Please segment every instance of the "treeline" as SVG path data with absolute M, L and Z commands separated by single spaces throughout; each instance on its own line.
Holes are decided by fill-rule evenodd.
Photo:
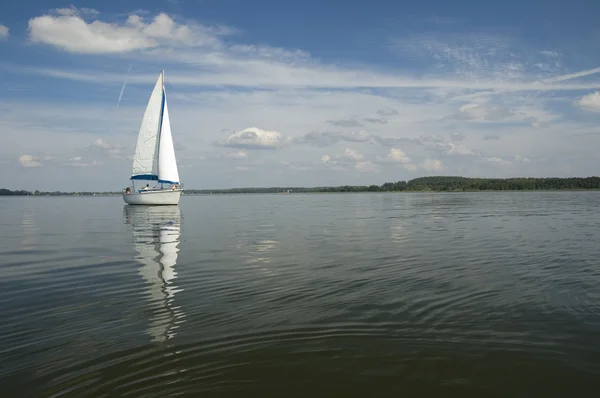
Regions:
M 495 178 L 482 178 L 448 177 L 443 176 L 439 177 L 424 177 L 411 180 L 405 183 L 401 181 L 391 188 L 401 188 L 399 190 L 409 190 L 418 191 L 422 190 L 443 191 L 483 191 L 492 190 L 496 191 L 533 190 L 559 190 L 600 189 L 600 177 L 587 177 L 583 178 L 579 177 L 565 178 L 509 178 L 505 179 Z M 386 190 L 389 186 L 383 183 L 382 190 Z
M 262 193 L 299 193 L 354 192 L 388 192 L 411 191 L 508 191 L 531 190 L 571 190 L 600 189 L 600 177 L 545 178 L 474 178 L 447 176 L 437 176 L 433 177 L 420 177 L 408 181 L 388 182 L 378 185 L 350 186 L 352 185 L 321 187 L 280 187 L 258 188 L 241 188 L 206 190 L 185 190 L 185 194 L 239 194 Z M 0 196 L 23 196 L 27 195 L 42 196 L 77 196 L 120 195 L 120 192 L 65 192 L 57 191 L 49 192 L 0 189 Z
M 72 192 L 52 191 L 46 192 L 37 190 L 33 191 L 19 190 L 11 190 L 0 188 L 0 196 L 95 196 L 104 195 L 102 196 L 115 195 L 120 194 L 120 192 Z
M 0 196 L 25 196 L 31 193 L 28 192 L 30 191 L 18 190 L 12 191 L 7 189 L 0 189 Z
M 600 177 L 570 178 L 510 178 L 506 179 L 484 178 L 474 178 L 447 176 L 438 176 L 434 177 L 422 177 L 407 181 L 387 182 L 381 185 L 374 185 L 354 186 L 348 185 L 332 187 L 316 187 L 312 188 L 296 187 L 244 188 L 208 190 L 186 190 L 187 193 L 196 194 L 225 194 L 248 193 L 295 193 L 336 192 L 387 192 L 410 191 L 508 191 L 531 190 L 563 190 L 600 189 Z

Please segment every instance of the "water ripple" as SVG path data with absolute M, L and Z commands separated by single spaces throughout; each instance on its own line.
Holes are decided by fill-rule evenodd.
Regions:
M 597 235 L 599 194 L 591 192 L 545 193 L 293 195 L 257 195 L 185 197 L 179 207 L 124 207 L 118 198 L 79 199 L 41 198 L 0 204 L 2 224 L 0 298 L 4 304 L 0 380 L 6 396 L 136 396 L 219 395 L 282 396 L 294 392 L 302 396 L 369 396 L 375 391 L 384 396 L 524 396 L 524 391 L 546 396 L 581 395 L 600 381 L 600 349 L 595 342 L 600 331 L 600 302 Z

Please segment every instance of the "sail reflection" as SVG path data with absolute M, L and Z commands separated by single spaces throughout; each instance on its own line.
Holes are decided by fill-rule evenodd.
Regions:
M 165 341 L 175 336 L 175 330 L 183 320 L 184 314 L 174 301 L 175 294 L 183 289 L 178 288 L 176 284 L 177 273 L 175 267 L 178 256 L 181 221 L 181 216 L 179 206 L 138 206 L 124 205 L 124 212 L 125 223 L 132 225 L 133 240 L 134 246 L 140 255 L 134 258 L 143 265 L 139 270 L 140 275 L 144 278 L 149 289 L 148 299 L 153 307 L 148 333 L 154 341 Z

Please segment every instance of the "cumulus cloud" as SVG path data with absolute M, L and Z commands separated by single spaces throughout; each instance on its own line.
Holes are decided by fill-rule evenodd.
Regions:
M 593 112 L 600 112 L 600 93 L 599 91 L 586 95 L 579 99 L 575 103 L 576 105 L 585 110 Z
M 395 163 L 406 164 L 410 163 L 410 159 L 405 152 L 400 149 L 396 148 L 391 148 L 388 154 L 384 157 L 377 156 L 377 161 L 384 163 Z
M 20 156 L 18 160 L 19 164 L 23 167 L 30 168 L 40 167 L 42 165 L 40 159 L 31 155 L 25 154 L 21 156 Z
M 379 166 L 366 158 L 365 155 L 353 149 L 346 148 L 342 154 L 333 156 L 325 155 L 321 158 L 320 163 L 334 170 L 344 170 L 349 168 L 347 167 L 352 167 L 359 172 L 379 172 L 380 170 Z
M 0 41 L 9 37 L 9 29 L 7 26 L 0 24 Z
M 375 164 L 370 161 L 362 161 L 357 163 L 356 162 L 355 168 L 357 171 L 362 172 L 368 172 L 370 173 L 375 172 L 379 172 L 380 170 L 379 166 Z
M 558 167 L 551 162 L 567 153 L 582 153 L 577 173 L 589 171 L 591 149 L 596 146 L 591 119 L 573 120 L 536 131 L 525 124 L 539 126 L 553 117 L 543 111 L 563 112 L 564 120 L 582 115 L 563 109 L 576 98 L 571 88 L 586 89 L 577 95 L 587 94 L 600 85 L 596 79 L 582 78 L 600 72 L 597 68 L 541 80 L 540 68 L 524 69 L 524 62 L 551 64 L 556 57 L 538 53 L 540 48 L 505 58 L 508 62 L 486 59 L 499 47 L 465 43 L 446 46 L 425 40 L 414 42 L 438 59 L 420 63 L 437 69 L 399 72 L 378 64 L 373 67 L 326 63 L 296 49 L 281 49 L 260 45 L 237 45 L 221 39 L 223 34 L 171 16 L 139 13 L 135 16 L 112 19 L 91 10 L 60 9 L 32 20 L 31 39 L 72 52 L 129 53 L 122 72 L 117 73 L 113 54 L 98 64 L 79 63 L 76 55 L 69 55 L 71 70 L 44 69 L 48 64 L 13 66 L 29 73 L 100 84 L 89 89 L 115 90 L 115 100 L 130 60 L 150 71 L 170 50 L 168 83 L 174 104 L 173 121 L 178 124 L 174 134 L 193 152 L 183 164 L 196 166 L 201 153 L 215 170 L 207 181 L 192 173 L 186 177 L 190 184 L 238 185 L 242 180 L 226 173 L 236 165 L 246 165 L 245 158 L 259 156 L 250 149 L 286 147 L 284 151 L 273 152 L 249 167 L 262 167 L 275 178 L 299 165 L 314 171 L 300 176 L 298 184 L 320 184 L 328 179 L 319 174 L 325 167 L 342 168 L 348 175 L 380 166 L 386 180 L 403 169 L 423 174 L 445 168 L 452 174 L 483 175 L 491 168 L 485 157 L 496 157 L 535 174 L 557 174 Z M 107 161 L 106 156 L 119 156 L 118 137 L 129 144 L 126 156 L 132 153 L 133 138 L 126 138 L 139 124 L 140 110 L 126 104 L 110 116 L 85 111 L 86 104 L 43 105 L 36 113 L 29 104 L 20 125 L 9 131 L 24 132 L 15 144 L 5 142 L 3 156 L 13 160 L 23 153 L 50 152 L 57 155 L 60 165 L 77 153 L 83 156 L 77 162 L 104 161 L 106 167 L 122 167 Z M 148 91 L 156 78 L 155 74 L 141 70 L 128 83 Z M 267 126 L 264 122 L 287 135 L 263 133 L 256 127 L 239 132 L 218 132 L 223 126 Z M 0 106 L 4 123 L 17 115 L 3 110 L 19 108 L 6 99 Z M 87 138 L 83 132 L 98 134 L 99 139 L 90 147 L 97 152 L 84 152 Z M 536 160 L 527 166 L 511 156 L 520 151 Z M 70 29 L 67 37 L 56 33 L 66 27 Z M 227 147 L 216 152 L 207 143 Z M 201 121 L 205 134 L 195 134 Z M 572 86 L 562 82 L 581 77 Z M 74 107 L 74 111 L 66 113 L 61 108 Z M 218 167 L 225 162 L 234 163 L 229 167 Z M 512 50 L 518 51 L 523 43 L 517 43 Z M 198 40 L 205 32 L 208 41 Z M 41 158 L 44 168 L 51 163 Z M 350 88 L 325 90 L 321 87 Z M 501 59 L 508 53 L 501 48 Z M 577 71 L 577 63 L 568 68 Z M 469 72 L 479 76 L 469 79 Z M 498 168 L 500 174 L 509 171 Z
M 232 134 L 225 141 L 217 141 L 216 145 L 220 146 L 247 149 L 274 149 L 279 148 L 289 143 L 290 139 L 281 135 L 280 132 L 264 130 L 257 127 L 251 127 Z
M 357 162 L 361 162 L 364 161 L 365 157 L 364 155 L 355 150 L 347 148 L 344 152 L 343 155 L 344 158 L 353 161 Z
M 506 161 L 498 157 L 490 157 L 486 159 L 489 163 L 500 165 L 508 165 L 511 163 L 508 161 Z
M 427 171 L 440 171 L 444 169 L 444 167 L 441 161 L 440 160 L 427 158 L 421 165 L 421 168 Z
M 107 142 L 101 138 L 97 138 L 91 145 L 89 149 L 95 150 L 99 150 L 107 155 L 112 158 L 119 159 L 125 157 L 123 152 L 125 147 L 111 144 Z
M 336 159 L 334 159 L 328 155 L 323 155 L 321 159 L 320 160 L 321 163 L 327 165 L 337 165 L 337 163 L 338 163 Z
M 479 155 L 471 149 L 464 145 L 459 144 L 455 144 L 451 142 L 445 143 L 439 143 L 439 142 L 435 144 L 435 148 L 440 152 L 448 155 L 461 156 L 474 156 Z
M 30 19 L 28 24 L 29 38 L 32 42 L 48 44 L 68 52 L 96 54 L 107 53 L 124 53 L 136 50 L 151 49 L 162 45 L 175 46 L 217 46 L 220 42 L 217 34 L 224 30 L 216 30 L 201 26 L 180 24 L 165 13 L 159 13 L 150 21 L 145 21 L 140 15 L 132 14 L 122 23 L 111 23 L 95 20 L 89 22 L 85 20 L 85 16 L 95 18 L 98 13 L 94 10 L 86 9 L 77 9 L 73 7 L 69 9 L 57 9 L 54 14 L 41 16 Z
M 101 149 L 108 150 L 112 148 L 112 146 L 105 142 L 103 139 L 99 138 L 97 140 L 96 139 L 92 145 L 92 147 L 93 147 Z
M 365 155 L 354 149 L 346 148 L 342 154 L 333 156 L 325 155 L 321 158 L 320 162 L 324 165 L 336 170 L 343 170 L 350 166 L 351 166 L 356 170 L 362 172 L 374 172 L 379 171 L 379 167 L 366 158 Z

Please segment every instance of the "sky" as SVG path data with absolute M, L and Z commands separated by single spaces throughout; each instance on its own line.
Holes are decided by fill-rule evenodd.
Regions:
M 284 1 L 202 0 L 58 1 L 24 0 L 0 5 L 0 135 L 0 188 L 36 190 L 117 191 L 128 185 L 137 136 L 145 107 L 160 71 L 164 69 L 171 125 L 181 180 L 187 189 L 246 187 L 376 184 L 433 175 L 458 175 L 472 177 L 560 177 L 597 175 L 600 162 L 600 26 L 600 2 L 592 0 L 414 1 L 345 0 L 288 2 Z

